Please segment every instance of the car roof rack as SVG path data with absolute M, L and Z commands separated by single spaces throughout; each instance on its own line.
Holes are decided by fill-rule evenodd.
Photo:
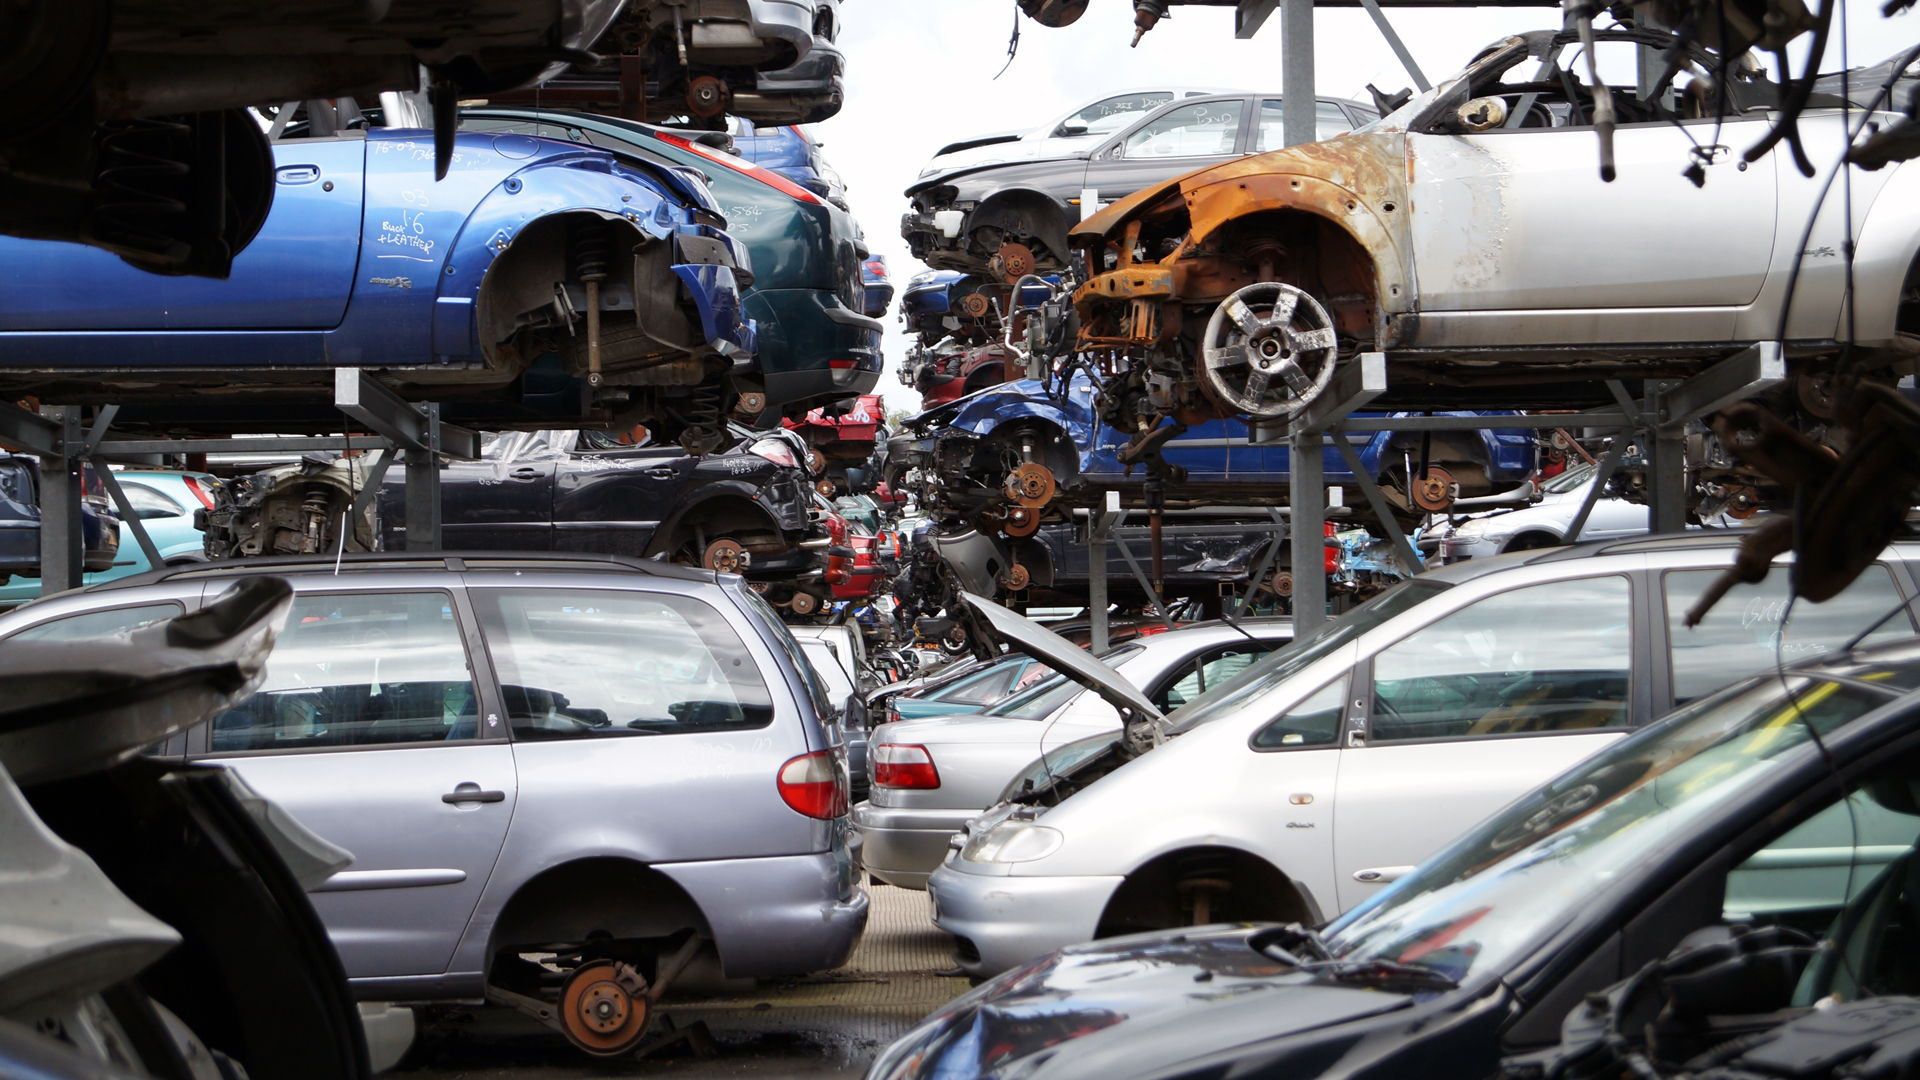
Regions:
M 1710 529 L 1682 534 L 1586 542 L 1564 547 L 1546 549 L 1535 558 L 1527 560 L 1529 564 L 1552 562 L 1576 558 L 1677 550 L 1711 549 L 1737 546 L 1751 533 L 1747 530 Z
M 453 572 L 516 570 L 557 571 L 624 571 L 679 581 L 717 582 L 718 576 L 712 571 L 631 556 L 581 552 L 421 551 L 349 553 L 343 556 L 321 554 L 262 557 L 199 563 L 131 576 L 87 587 L 86 592 L 103 592 L 193 578 L 231 577 L 281 570 L 300 572 L 329 569 L 337 565 L 341 573 L 442 569 Z

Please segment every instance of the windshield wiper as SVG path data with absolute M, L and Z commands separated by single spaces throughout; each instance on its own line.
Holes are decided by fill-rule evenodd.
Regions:
M 1336 980 L 1346 982 L 1393 983 L 1412 984 L 1421 989 L 1449 990 L 1459 988 L 1456 981 L 1431 968 L 1385 960 L 1369 960 L 1354 962 L 1333 962 L 1318 966 Z
M 1333 955 L 1318 930 L 1296 923 L 1286 925 L 1262 935 L 1266 939 L 1257 946 L 1259 951 L 1271 957 L 1300 968 L 1314 968 L 1333 962 Z M 1301 959 L 1303 954 L 1310 959 Z

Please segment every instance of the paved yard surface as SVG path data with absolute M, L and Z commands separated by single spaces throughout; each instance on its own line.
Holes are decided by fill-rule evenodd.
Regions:
M 704 1020 L 717 1044 L 718 1055 L 703 1061 L 682 1045 L 643 1059 L 590 1059 L 538 1023 L 500 1008 L 453 1015 L 422 1031 L 408 1057 L 389 1075 L 397 1080 L 552 1080 L 630 1076 L 703 1078 L 861 1075 L 879 1050 L 935 1008 L 968 988 L 967 979 L 952 976 L 951 937 L 932 926 L 926 893 L 869 884 L 873 907 L 865 937 L 846 967 L 806 978 L 760 984 L 752 993 L 693 1002 L 665 1001 L 666 1012 L 680 1027 Z

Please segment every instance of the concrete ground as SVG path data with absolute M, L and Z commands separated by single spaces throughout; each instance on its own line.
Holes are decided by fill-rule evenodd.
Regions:
M 874 902 L 865 936 L 847 965 L 832 972 L 762 984 L 746 995 L 677 1003 L 670 994 L 661 1007 L 678 1027 L 704 1020 L 717 1046 L 717 1055 L 703 1060 L 684 1046 L 672 1046 L 646 1058 L 592 1059 L 533 1020 L 497 1007 L 451 1014 L 423 1027 L 407 1057 L 387 1076 L 400 1080 L 556 1080 L 629 1076 L 687 1078 L 860 1076 L 880 1050 L 942 1004 L 969 988 L 968 980 L 945 973 L 953 969 L 951 937 L 933 926 L 927 894 L 877 884 L 867 886 Z

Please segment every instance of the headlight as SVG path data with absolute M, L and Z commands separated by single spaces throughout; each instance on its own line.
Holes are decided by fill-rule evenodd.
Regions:
M 1453 530 L 1452 536 L 1466 538 L 1477 537 L 1483 534 L 1485 530 L 1485 520 L 1476 518 L 1463 522 Z
M 1024 821 L 1006 820 L 972 839 L 963 850 L 962 858 L 969 861 L 988 863 L 1014 863 L 1034 861 L 1047 857 L 1061 846 L 1065 837 L 1058 830 Z

